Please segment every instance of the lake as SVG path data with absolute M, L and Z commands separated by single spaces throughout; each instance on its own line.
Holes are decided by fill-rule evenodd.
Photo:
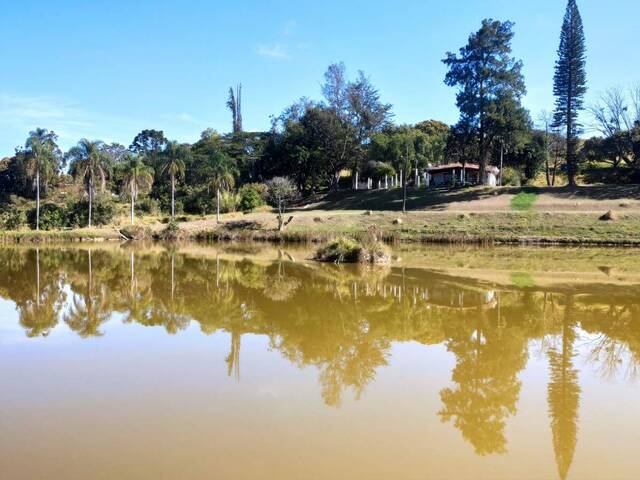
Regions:
M 640 254 L 637 250 L 398 246 L 390 268 L 322 265 L 310 261 L 308 248 L 258 245 L 77 245 L 30 247 L 0 246 L 0 477 L 10 479 L 536 479 L 636 479 L 640 470 Z

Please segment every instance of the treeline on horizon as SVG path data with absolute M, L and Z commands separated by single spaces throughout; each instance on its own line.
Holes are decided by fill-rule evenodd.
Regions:
M 640 174 L 640 86 L 608 90 L 597 103 L 588 107 L 600 135 L 584 141 L 579 118 L 587 88 L 585 41 L 581 17 L 575 0 L 569 0 L 563 23 L 554 76 L 555 111 L 540 113 L 535 120 L 520 102 L 526 91 L 521 61 L 512 56 L 513 23 L 486 19 L 458 53 L 447 52 L 443 61 L 448 69 L 444 82 L 457 90 L 456 101 L 461 116 L 453 127 L 436 120 L 426 120 L 413 125 L 396 125 L 391 105 L 384 102 L 370 78 L 361 71 L 350 79 L 343 63 L 330 64 L 325 73 L 321 101 L 301 97 L 273 118 L 269 131 L 245 132 L 242 127 L 242 86 L 230 90 L 227 105 L 232 115 L 232 131 L 224 135 L 207 128 L 194 143 L 179 143 L 166 138 L 163 131 L 145 128 L 127 145 L 83 139 L 66 153 L 60 150 L 56 133 L 40 127 L 30 133 L 24 145 L 0 162 L 1 229 L 19 228 L 26 222 L 36 230 L 110 223 L 117 210 L 118 197 L 130 205 L 132 224 L 135 213 L 194 214 L 253 210 L 266 203 L 279 208 L 299 195 L 353 187 L 357 177 L 374 188 L 401 172 L 406 185 L 429 166 L 446 163 L 479 164 L 482 172 L 487 165 L 504 165 L 500 177 L 503 185 L 544 184 L 551 186 L 566 182 L 575 186 L 579 174 L 588 170 L 587 181 L 639 182 Z

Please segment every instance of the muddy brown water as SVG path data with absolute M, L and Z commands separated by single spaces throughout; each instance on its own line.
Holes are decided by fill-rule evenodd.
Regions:
M 633 479 L 640 470 L 640 255 L 633 250 L 402 247 L 392 267 L 381 269 L 314 264 L 307 249 L 277 249 L 263 245 L 150 247 L 64 245 L 34 248 L 0 247 L 0 478 L 13 479 L 522 479 Z

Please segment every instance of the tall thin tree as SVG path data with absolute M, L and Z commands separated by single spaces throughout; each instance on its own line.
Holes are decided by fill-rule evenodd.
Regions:
M 558 59 L 555 66 L 554 85 L 553 92 L 556 98 L 554 117 L 554 127 L 566 127 L 566 156 L 568 179 L 568 183 L 572 186 L 576 184 L 577 165 L 577 138 L 581 131 L 581 126 L 578 120 L 579 113 L 583 108 L 584 96 L 587 90 L 585 38 L 581 16 L 577 5 L 576 0 L 569 0 L 567 6 L 560 37 L 560 44 L 558 50 Z
M 227 106 L 232 114 L 232 130 L 234 134 L 242 132 L 243 127 L 242 126 L 241 100 L 242 94 L 242 85 L 238 84 L 236 87 L 235 93 L 233 87 L 229 87 L 229 96 L 227 102 Z
M 129 198 L 130 202 L 130 217 L 131 225 L 135 224 L 135 204 L 141 191 L 146 191 L 150 189 L 153 183 L 153 169 L 149 166 L 145 164 L 141 155 L 138 155 L 130 157 L 124 167 L 124 182 L 122 195 Z
M 72 175 L 83 184 L 88 197 L 88 226 L 92 227 L 92 210 L 94 197 L 99 186 L 101 191 L 104 191 L 108 174 L 110 169 L 110 157 L 103 149 L 104 143 L 100 141 L 91 141 L 87 139 L 81 139 L 78 144 L 67 152 L 67 156 L 72 161 L 70 166 Z
M 171 218 L 175 219 L 175 192 L 176 180 L 184 175 L 185 171 L 185 162 L 189 157 L 190 153 L 188 147 L 179 144 L 175 141 L 171 141 L 167 145 L 163 155 L 164 156 L 162 169 L 161 173 L 169 176 L 171 184 Z
M 60 166 L 60 151 L 56 143 L 58 136 L 53 132 L 42 128 L 38 128 L 30 133 L 25 144 L 24 156 L 27 175 L 33 180 L 34 187 L 36 191 L 36 230 L 39 230 L 40 224 L 40 206 L 41 190 L 47 183 L 50 179 L 51 175 L 57 171 Z

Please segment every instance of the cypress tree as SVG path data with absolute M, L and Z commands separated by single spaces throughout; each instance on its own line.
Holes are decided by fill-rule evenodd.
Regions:
M 576 185 L 577 161 L 576 149 L 578 136 L 581 132 L 581 126 L 578 121 L 579 112 L 583 109 L 584 96 L 587 90 L 587 83 L 585 66 L 586 62 L 586 52 L 585 39 L 582 20 L 575 0 L 569 0 L 564 18 L 560 39 L 560 45 L 558 51 L 558 59 L 555 64 L 554 87 L 554 96 L 556 97 L 554 117 L 554 124 L 555 128 L 566 127 L 566 156 L 569 185 Z

